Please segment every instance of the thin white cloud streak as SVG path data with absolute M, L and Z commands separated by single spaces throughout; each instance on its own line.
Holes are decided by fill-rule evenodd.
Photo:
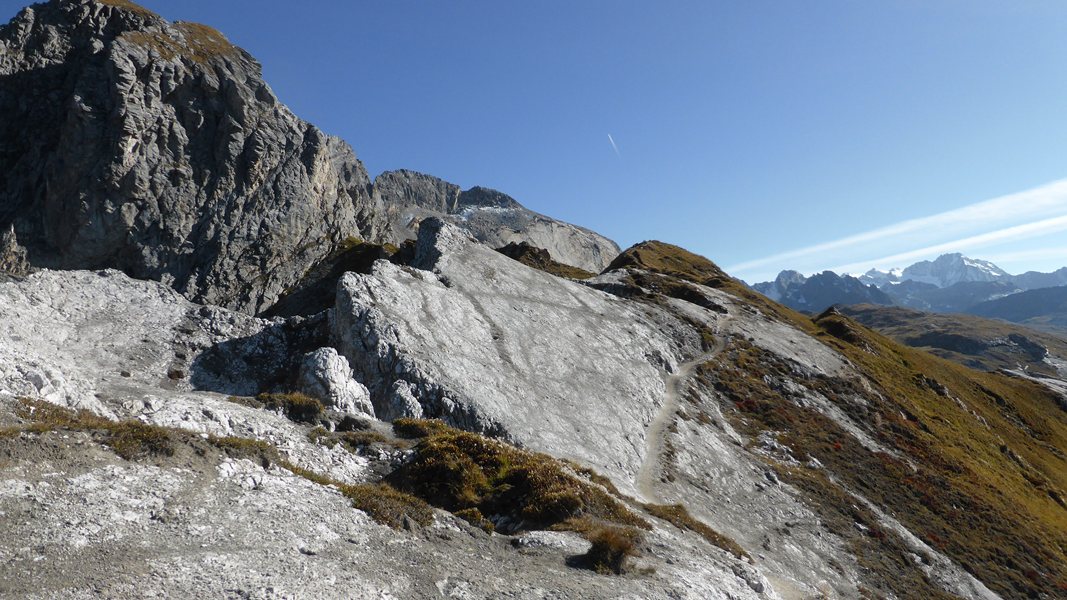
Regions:
M 862 261 L 833 267 L 829 270 L 841 273 L 864 271 L 872 267 L 881 268 L 900 266 L 919 259 L 927 258 L 947 252 L 969 250 L 1022 239 L 1026 239 L 1057 232 L 1067 230 L 1067 215 L 1010 227 L 969 237 L 883 257 L 878 259 Z
M 613 136 L 609 133 L 607 136 L 610 144 L 614 151 L 617 156 L 621 158 L 621 155 L 615 141 L 614 142 Z
M 1067 178 L 1035 188 L 985 201 L 960 208 L 921 218 L 913 219 L 832 241 L 785 252 L 741 263 L 728 267 L 729 272 L 736 274 L 771 265 L 781 268 L 791 268 L 789 264 L 825 257 L 821 262 L 826 265 L 844 253 L 854 254 L 875 243 L 898 238 L 902 241 L 908 236 L 938 236 L 1025 219 L 1038 219 L 1067 213 Z M 876 263 L 879 259 L 866 262 Z
M 1058 260 L 1062 261 L 1064 266 L 1067 266 L 1067 246 L 1061 246 L 1057 247 L 1049 247 L 988 255 L 984 258 L 996 264 L 1028 261 L 1035 261 Z

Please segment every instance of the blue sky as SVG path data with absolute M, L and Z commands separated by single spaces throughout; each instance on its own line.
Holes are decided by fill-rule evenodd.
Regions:
M 1059 1 L 885 0 L 638 2 L 624 0 L 508 2 L 452 1 L 306 2 L 271 0 L 146 0 L 141 3 L 168 18 L 203 22 L 215 26 L 262 61 L 268 83 L 297 114 L 351 143 L 373 176 L 384 170 L 409 167 L 467 186 L 484 185 L 507 192 L 535 210 L 598 230 L 625 246 L 646 239 L 664 239 L 705 255 L 749 281 L 766 280 L 785 267 L 808 272 L 837 267 L 900 266 L 952 249 L 996 261 L 1011 272 L 1067 266 L 1067 191 L 1050 184 L 1067 176 L 1067 4 Z M 982 202 L 1037 188 L 1035 192 L 985 206 Z M 20 3 L 0 0 L 7 18 Z

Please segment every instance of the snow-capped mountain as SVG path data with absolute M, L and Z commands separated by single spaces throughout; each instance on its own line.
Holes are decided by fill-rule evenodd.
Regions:
M 880 287 L 887 284 L 900 282 L 903 274 L 903 269 L 897 268 L 891 269 L 887 271 L 872 268 L 865 273 L 852 275 L 863 283 Z
M 966 257 L 959 253 L 942 254 L 935 261 L 922 261 L 914 264 L 904 269 L 900 279 L 932 284 L 942 288 L 962 282 L 991 282 L 1011 275 L 991 262 Z
M 1011 275 L 991 262 L 967 257 L 959 253 L 942 254 L 934 261 L 923 261 L 915 263 L 903 269 L 897 268 L 886 271 L 872 269 L 861 275 L 856 276 L 861 282 L 881 287 L 890 283 L 898 283 L 909 281 L 931 284 L 943 288 L 962 282 L 988 282 L 1000 280 Z

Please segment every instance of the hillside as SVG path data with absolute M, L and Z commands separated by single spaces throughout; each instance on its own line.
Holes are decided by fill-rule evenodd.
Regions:
M 985 317 L 1001 319 L 1025 325 L 1029 327 L 1046 331 L 1062 336 L 1067 335 L 1067 286 L 1035 289 L 978 304 L 968 309 L 968 313 Z
M 904 308 L 867 305 L 839 306 L 841 312 L 868 327 L 886 335 L 903 344 L 922 349 L 942 357 L 976 369 L 991 371 L 1022 368 L 1052 376 L 1065 376 L 1058 370 L 1067 368 L 1067 340 L 1054 335 L 1002 321 L 967 315 L 951 315 L 922 312 Z
M 125 0 L 54 0 L 25 9 L 0 32 L 0 178 L 0 409 L 0 598 L 362 598 L 791 600 L 804 598 L 1067 599 L 1067 383 L 1064 341 L 998 321 L 930 315 L 879 305 L 800 313 L 755 291 L 707 258 L 661 241 L 644 241 L 620 252 L 601 235 L 530 212 L 504 193 L 407 171 L 390 172 L 371 182 L 347 145 L 290 115 L 261 80 L 258 62 L 209 27 L 167 21 Z M 830 273 L 779 282 L 807 286 L 800 300 L 812 310 L 843 284 L 860 300 L 881 301 L 879 289 Z

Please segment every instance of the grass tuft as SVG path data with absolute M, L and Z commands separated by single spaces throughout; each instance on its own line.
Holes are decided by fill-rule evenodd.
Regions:
M 393 431 L 397 436 L 408 439 L 412 439 L 425 438 L 437 434 L 453 430 L 442 421 L 438 419 L 429 419 L 399 418 L 392 422 Z
M 692 516 L 684 506 L 680 504 L 669 505 L 641 504 L 643 508 L 651 515 L 666 521 L 680 529 L 692 531 L 702 536 L 707 542 L 732 554 L 738 558 L 747 560 L 751 562 L 751 556 L 734 540 L 716 531 L 704 523 Z
M 292 421 L 308 423 L 316 423 L 325 411 L 324 405 L 318 400 L 296 392 L 283 394 L 273 394 L 267 393 L 259 394 L 256 399 L 262 407 L 271 410 L 280 410 Z
M 579 557 L 579 565 L 602 574 L 623 574 L 626 570 L 626 563 L 632 557 L 638 556 L 638 544 L 641 538 L 640 532 L 632 528 L 606 526 L 595 529 L 587 534 L 587 539 L 591 542 L 591 546 L 587 553 Z
M 377 521 L 395 529 L 403 528 L 405 517 L 423 526 L 428 525 L 433 522 L 433 511 L 430 505 L 418 497 L 398 490 L 388 484 L 373 484 L 347 485 L 340 488 L 343 494 L 351 500 L 354 507 L 365 512 Z

